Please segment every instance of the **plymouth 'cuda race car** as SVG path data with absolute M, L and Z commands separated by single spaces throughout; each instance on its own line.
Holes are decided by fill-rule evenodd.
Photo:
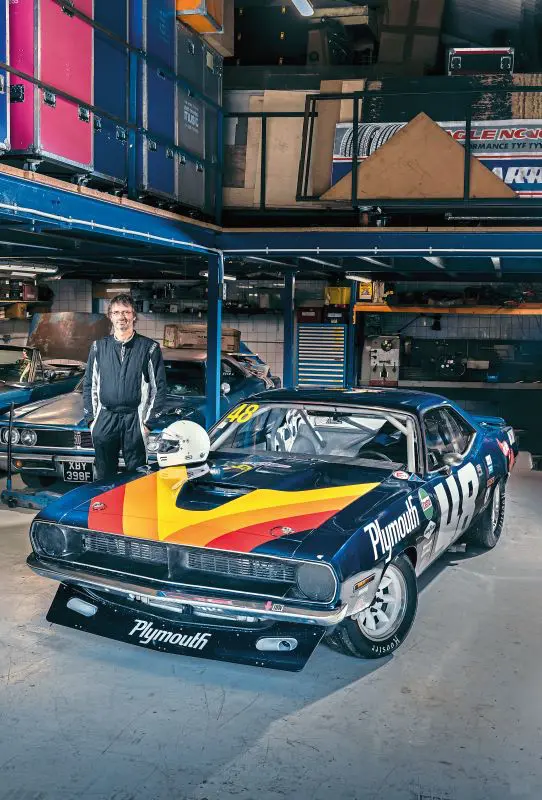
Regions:
M 376 658 L 395 652 L 408 634 L 417 611 L 417 577 L 460 537 L 483 549 L 495 547 L 503 528 L 506 483 L 517 452 L 514 433 L 501 419 L 472 417 L 442 397 L 418 392 L 373 388 L 353 390 L 279 390 L 262 393 L 232 408 L 211 431 L 211 451 L 204 469 L 196 470 L 182 465 L 119 476 L 117 482 L 79 487 L 48 507 L 34 519 L 30 534 L 33 551 L 27 562 L 34 571 L 61 583 L 48 615 L 50 621 L 158 650 L 290 670 L 300 670 L 323 636 L 337 650 L 357 657 Z
M 63 488 L 62 484 L 90 483 L 94 478 L 94 450 L 90 431 L 84 420 L 82 386 L 82 380 L 77 387 L 72 383 L 69 394 L 59 398 L 31 403 L 16 411 L 13 418 L 12 435 L 12 471 L 20 473 L 24 484 L 34 488 Z M 163 349 L 167 386 L 166 407 L 163 416 L 163 427 L 176 418 L 187 418 L 205 425 L 206 352 L 197 350 Z M 231 355 L 223 354 L 221 360 L 221 409 L 222 413 L 245 397 L 274 386 L 270 379 L 257 373 Z M 0 417 L 0 467 L 7 469 L 7 444 L 9 416 Z M 151 434 L 147 445 L 152 461 L 157 434 Z

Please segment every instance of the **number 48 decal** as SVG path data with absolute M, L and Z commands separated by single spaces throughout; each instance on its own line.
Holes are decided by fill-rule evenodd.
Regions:
M 227 419 L 231 422 L 243 423 L 248 422 L 259 408 L 259 404 L 251 404 L 243 403 L 236 408 L 229 414 L 227 415 Z

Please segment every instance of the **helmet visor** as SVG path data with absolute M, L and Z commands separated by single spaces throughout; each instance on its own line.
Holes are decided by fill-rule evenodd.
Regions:
M 163 454 L 175 453 L 179 451 L 180 447 L 180 443 L 179 440 L 175 440 L 160 438 L 157 452 Z

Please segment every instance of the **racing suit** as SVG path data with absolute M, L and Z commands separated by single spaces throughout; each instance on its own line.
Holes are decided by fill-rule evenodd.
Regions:
M 86 368 L 83 387 L 84 410 L 85 420 L 91 430 L 95 453 L 95 463 L 98 480 L 106 480 L 117 474 L 119 454 L 121 450 L 128 471 L 132 471 L 145 464 L 147 459 L 144 428 L 154 429 L 164 406 L 166 395 L 166 382 L 164 365 L 160 346 L 150 338 L 135 333 L 127 342 L 121 342 L 111 335 L 92 343 Z

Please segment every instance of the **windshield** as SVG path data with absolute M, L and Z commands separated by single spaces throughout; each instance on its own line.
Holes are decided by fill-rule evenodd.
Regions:
M 29 383 L 32 371 L 32 364 L 33 352 L 32 348 L 11 348 L 8 350 L 0 349 L 0 381 L 11 383 Z
M 165 367 L 167 386 L 167 393 L 174 396 L 199 395 L 205 395 L 205 370 L 203 362 L 195 362 L 165 361 Z M 83 389 L 83 380 L 81 380 L 74 391 L 82 393 Z
M 198 395 L 205 395 L 205 368 L 203 362 L 181 361 L 165 361 L 165 367 L 167 386 L 167 394 L 175 396 Z
M 368 408 L 345 409 L 305 407 L 294 405 L 255 404 L 243 403 L 231 411 L 212 433 L 212 449 L 239 449 L 252 452 L 280 452 L 321 457 L 363 458 L 385 462 L 404 464 L 408 462 L 407 437 L 393 423 L 391 414 Z

